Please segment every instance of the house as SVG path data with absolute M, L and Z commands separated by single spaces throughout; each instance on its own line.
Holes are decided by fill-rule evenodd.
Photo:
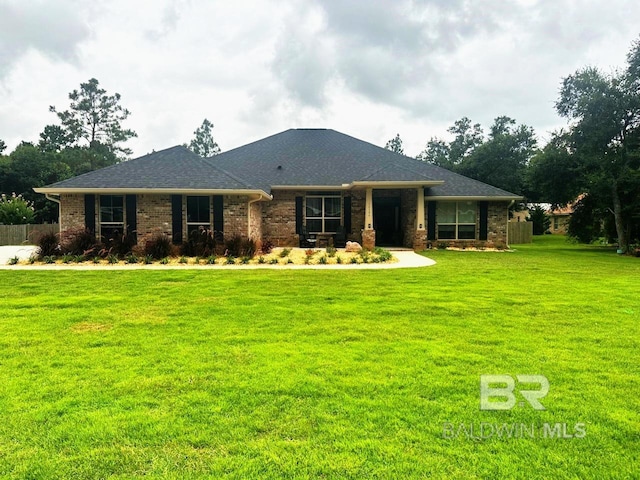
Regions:
M 574 208 L 574 203 L 571 203 L 563 207 L 548 208 L 546 212 L 550 220 L 549 232 L 553 234 L 567 234 L 570 218 Z
M 401 155 L 330 129 L 291 129 L 210 158 L 201 158 L 180 145 L 36 189 L 59 203 L 61 229 L 85 227 L 106 238 L 115 231 L 127 231 L 143 243 L 157 232 L 164 231 L 177 244 L 184 241 L 191 231 L 206 227 L 220 233 L 227 239 L 237 235 L 258 240 L 268 239 L 276 246 L 298 246 L 303 232 L 319 236 L 331 235 L 340 230 L 345 232 L 348 240 L 358 241 L 366 248 L 377 246 L 403 246 L 420 250 L 433 244 L 507 247 L 508 206 L 520 196 L 438 167 Z

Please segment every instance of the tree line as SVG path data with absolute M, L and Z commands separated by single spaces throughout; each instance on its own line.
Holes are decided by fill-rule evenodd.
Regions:
M 34 193 L 33 189 L 127 160 L 132 152 L 124 143 L 137 136 L 136 132 L 123 126 L 131 112 L 121 105 L 121 96 L 117 93 L 111 95 L 101 88 L 98 79 L 92 78 L 69 93 L 70 106 L 62 111 L 51 105 L 48 110 L 56 115 L 59 123 L 46 125 L 36 141 L 22 141 L 9 155 L 4 155 L 6 143 L 0 139 L 0 223 L 54 222 L 58 220 L 57 205 L 45 199 L 43 195 Z M 201 156 L 210 156 L 219 153 L 220 149 L 212 135 L 213 123 L 206 119 L 194 133 L 194 138 L 185 146 Z
M 566 127 L 552 133 L 550 141 L 540 149 L 533 128 L 506 116 L 497 117 L 486 134 L 481 125 L 464 116 L 448 129 L 453 139 L 449 141 L 432 137 L 417 158 L 523 196 L 526 202 L 546 202 L 560 207 L 576 201 L 569 225 L 569 235 L 583 242 L 590 242 L 602 236 L 617 241 L 620 249 L 627 252 L 631 243 L 640 243 L 640 41 L 636 40 L 631 46 L 625 67 L 613 73 L 606 73 L 594 67 L 584 67 L 563 79 L 555 108 L 558 114 L 567 120 Z M 399 133 L 384 146 L 398 153 L 404 153 Z

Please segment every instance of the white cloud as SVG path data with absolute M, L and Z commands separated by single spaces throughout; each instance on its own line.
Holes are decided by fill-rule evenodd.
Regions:
M 549 130 L 563 123 L 552 109 L 562 77 L 589 63 L 607 69 L 622 65 L 632 41 L 639 35 L 640 13 L 632 1 L 580 2 L 573 0 L 529 0 L 520 2 L 453 0 L 384 0 L 377 2 L 347 2 L 316 0 L 233 2 L 197 0 L 98 0 L 91 3 L 69 0 L 55 2 L 0 0 L 0 137 L 12 148 L 21 140 L 35 140 L 46 124 L 56 122 L 47 106 L 67 107 L 67 94 L 91 77 L 98 78 L 104 89 L 122 94 L 122 103 L 133 112 L 127 124 L 140 135 L 129 143 L 136 156 L 187 141 L 205 117 L 215 123 L 214 136 L 223 149 L 229 149 L 291 127 L 329 127 L 381 145 L 400 132 L 408 153 L 417 155 L 431 135 L 443 136 L 454 121 L 465 115 L 487 127 L 498 115 L 508 115 L 535 127 L 541 137 Z

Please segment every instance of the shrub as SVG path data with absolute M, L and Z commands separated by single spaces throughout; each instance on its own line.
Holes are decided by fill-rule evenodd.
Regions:
M 101 261 L 101 257 L 97 256 L 94 256 L 92 260 L 94 264 L 99 264 Z
M 266 262 L 265 258 L 262 256 L 261 255 L 258 259 L 258 263 L 261 264 L 265 264 Z
M 235 258 L 232 256 L 227 256 L 226 259 L 226 263 L 227 265 L 231 265 L 235 264 Z
M 15 256 L 11 258 L 10 258 L 8 262 L 9 265 L 14 265 L 18 264 L 20 260 L 19 257 Z
M 241 255 L 242 246 L 243 240 L 240 235 L 235 235 L 228 239 L 225 243 L 225 256 L 237 257 Z
M 292 264 L 294 263 L 292 259 L 290 258 L 288 258 L 286 263 L 288 264 Z
M 335 257 L 337 251 L 335 247 L 331 245 L 330 245 L 326 247 L 326 252 L 329 257 Z
M 336 257 L 336 263 L 338 264 L 342 264 L 343 262 L 342 256 L 338 255 Z
M 274 246 L 272 242 L 270 240 L 264 239 L 263 239 L 261 247 L 261 252 L 266 255 L 270 254 Z
M 107 257 L 107 260 L 109 264 L 117 264 L 119 260 L 117 255 L 113 254 L 109 254 Z
M 188 259 L 184 256 L 182 256 L 180 257 L 178 262 L 181 264 L 186 264 L 188 263 Z
M 135 239 L 134 235 L 126 234 L 127 233 L 114 232 L 114 234 L 109 237 L 103 237 L 102 242 L 104 246 L 103 252 L 124 256 L 131 254 L 135 243 Z
M 210 255 L 207 259 L 207 264 L 212 265 L 214 265 L 216 262 L 216 256 L 214 255 Z
M 60 235 L 60 248 L 62 254 L 75 255 L 87 255 L 98 252 L 99 246 L 95 236 L 91 231 L 85 228 L 73 228 L 63 231 Z
M 270 258 L 269 264 L 273 265 L 277 265 L 278 263 L 278 259 L 276 258 L 272 258 L 271 260 Z
M 66 254 L 62 256 L 62 260 L 61 258 L 63 264 L 68 264 L 72 262 L 73 262 L 74 258 L 72 255 Z
M 76 263 L 81 263 L 85 261 L 85 256 L 83 255 L 73 255 L 73 262 Z
M 182 256 L 195 256 L 206 257 L 215 253 L 217 243 L 216 238 L 212 230 L 201 227 L 197 230 L 195 230 L 190 233 L 187 241 L 182 245 L 181 252 Z
M 167 265 L 169 262 L 169 258 L 167 257 L 165 257 L 161 259 L 160 262 L 161 265 Z
M 32 202 L 26 200 L 20 195 L 13 193 L 10 197 L 3 193 L 0 197 L 0 224 L 13 225 L 33 223 L 34 218 L 34 208 Z
M 252 257 L 248 256 L 242 256 L 240 259 L 241 264 L 248 264 L 250 261 Z
M 280 258 L 284 258 L 288 257 L 291 252 L 291 249 L 287 248 L 284 248 L 279 254 Z
M 319 258 L 318 263 L 324 265 L 328 263 L 328 258 L 324 255 Z
M 51 232 L 42 234 L 38 240 L 37 245 L 37 254 L 39 258 L 44 259 L 44 257 L 57 256 L 60 252 L 60 248 L 58 236 L 56 233 Z
M 386 262 L 391 260 L 392 256 L 391 252 L 385 249 L 380 247 L 376 247 L 374 251 L 374 252 L 377 256 L 377 259 L 381 262 Z
M 42 259 L 42 261 L 46 264 L 51 264 L 55 263 L 55 256 L 51 255 L 49 256 L 44 256 Z
M 134 254 L 130 254 L 125 257 L 125 262 L 129 264 L 135 264 L 139 262 L 139 258 L 135 255 Z
M 145 255 L 144 260 L 143 258 L 143 263 L 147 265 L 150 264 L 152 264 L 154 260 L 154 257 L 151 255 Z
M 171 241 L 167 235 L 163 233 L 160 233 L 155 235 L 149 240 L 145 243 L 144 252 L 145 256 L 150 256 L 154 259 L 158 260 L 168 256 L 170 256 L 172 247 Z

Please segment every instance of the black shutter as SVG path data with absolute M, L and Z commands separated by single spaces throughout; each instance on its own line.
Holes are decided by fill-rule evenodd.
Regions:
M 488 201 L 480 201 L 479 204 L 479 212 L 480 216 L 479 225 L 479 240 L 487 240 L 488 236 Z
M 295 210 L 296 230 L 296 234 L 302 234 L 303 220 L 303 197 L 299 196 L 295 198 Z
M 90 232 L 95 234 L 96 227 L 95 216 L 95 194 L 85 194 L 84 197 L 85 224 L 85 228 Z
M 126 229 L 127 235 L 131 236 L 134 244 L 137 244 L 137 208 L 136 195 L 126 195 L 125 198 L 126 222 L 127 222 Z
M 172 223 L 172 242 L 177 245 L 182 243 L 183 233 L 182 199 L 182 195 L 171 195 Z
M 436 240 L 436 201 L 427 201 L 427 240 Z
M 352 227 L 351 204 L 351 197 L 344 197 L 344 229 L 346 234 L 350 234 Z
M 222 195 L 213 196 L 213 224 L 214 232 L 216 232 L 221 236 L 224 232 L 224 204 Z

